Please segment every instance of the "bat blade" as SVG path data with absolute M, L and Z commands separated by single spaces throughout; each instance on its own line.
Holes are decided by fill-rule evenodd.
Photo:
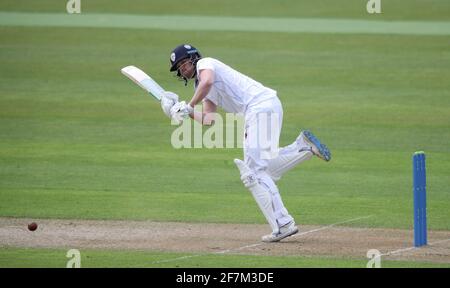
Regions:
M 157 82 L 153 80 L 150 76 L 140 69 L 134 66 L 130 65 L 125 67 L 121 69 L 121 73 L 130 79 L 151 95 L 156 99 L 160 101 L 165 91 Z

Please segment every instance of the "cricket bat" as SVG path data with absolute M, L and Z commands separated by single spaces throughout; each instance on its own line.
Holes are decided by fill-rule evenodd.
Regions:
M 121 69 L 121 73 L 126 76 L 146 91 L 157 100 L 160 101 L 165 91 L 162 87 L 147 74 L 140 69 L 134 66 L 130 65 L 125 67 Z

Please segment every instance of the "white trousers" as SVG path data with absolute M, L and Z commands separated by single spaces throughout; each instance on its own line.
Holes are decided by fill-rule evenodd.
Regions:
M 269 191 L 272 199 L 272 205 L 275 217 L 277 222 L 280 227 L 288 223 L 294 219 L 289 214 L 282 201 L 278 188 L 275 183 L 266 171 L 269 161 L 277 157 L 279 150 L 279 140 L 282 126 L 283 116 L 283 108 L 277 96 L 271 99 L 260 103 L 247 109 L 245 116 L 245 131 L 243 147 L 244 149 L 244 162 L 255 174 L 259 183 Z

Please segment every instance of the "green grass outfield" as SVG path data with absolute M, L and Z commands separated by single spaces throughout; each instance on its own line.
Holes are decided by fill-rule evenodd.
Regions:
M 412 229 L 412 154 L 420 149 L 426 152 L 428 175 L 428 227 L 435 230 L 450 230 L 450 46 L 449 36 L 426 35 L 352 34 L 274 32 L 186 31 L 148 29 L 0 26 L 0 217 L 104 219 L 238 223 L 265 223 L 250 193 L 243 187 L 232 159 L 243 156 L 241 149 L 172 149 L 169 138 L 175 128 L 163 114 L 158 104 L 120 73 L 120 67 L 132 64 L 142 67 L 164 87 L 177 93 L 185 100 L 191 97 L 192 87 L 186 88 L 168 73 L 168 57 L 173 47 L 185 41 L 197 46 L 205 56 L 216 57 L 278 91 L 284 107 L 284 118 L 281 145 L 290 144 L 302 129 L 309 128 L 329 146 L 333 154 L 332 162 L 310 161 L 283 177 L 278 184 L 286 206 L 300 224 L 325 225 L 367 215 L 375 216 L 347 225 Z M 383 15 L 370 15 L 365 12 L 365 1 L 348 1 L 346 5 L 332 1 L 285 1 L 272 7 L 272 1 L 244 1 L 236 10 L 237 0 L 221 10 L 206 5 L 176 6 L 184 1 L 158 1 L 114 2 L 82 0 L 82 13 L 178 15 L 184 12 L 188 15 L 290 18 L 353 19 L 364 21 L 393 21 L 450 22 L 449 1 L 383 1 Z M 58 266 L 57 250 L 0 248 L 0 266 Z M 90 251 L 93 260 L 109 256 L 111 266 L 147 266 L 147 259 L 170 258 L 173 254 L 100 251 Z M 241 266 L 268 265 L 270 257 L 218 256 L 212 255 L 175 264 L 190 266 Z M 65 1 L 1 1 L 0 12 L 65 13 Z M 360 267 L 363 261 L 346 259 L 273 257 L 280 266 L 337 266 Z M 395 266 L 427 266 L 422 263 L 385 261 Z M 108 266 L 107 261 L 95 260 L 86 266 Z M 33 254 L 31 262 L 13 259 L 23 259 Z
M 362 260 L 347 258 L 318 257 L 270 256 L 228 255 L 200 254 L 189 254 L 158 252 L 138 251 L 97 250 L 80 250 L 80 264 L 82 268 L 93 268 L 97 267 L 114 268 L 129 268 L 138 267 L 161 268 L 197 268 L 201 267 L 218 268 L 315 268 L 366 268 L 368 259 Z M 66 256 L 68 250 L 54 249 L 26 249 L 6 248 L 0 250 L 0 267 L 20 268 L 26 267 L 39 268 L 64 268 L 71 258 Z M 394 261 L 381 259 L 381 268 L 450 268 L 450 264 L 437 263 Z M 166 261 L 170 259 L 176 259 L 183 258 L 179 261 Z

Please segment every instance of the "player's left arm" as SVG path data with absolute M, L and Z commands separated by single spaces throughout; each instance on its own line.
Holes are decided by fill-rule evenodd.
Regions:
M 214 82 L 215 74 L 214 76 L 214 71 L 209 69 L 204 69 L 199 71 L 199 83 L 196 90 L 194 95 L 189 104 L 192 107 L 194 107 L 204 99 L 208 94 Z
M 205 123 L 202 120 L 201 115 L 195 115 L 194 110 L 194 106 L 201 102 L 208 94 L 214 82 L 214 71 L 210 69 L 203 69 L 199 71 L 199 83 L 196 90 L 194 95 L 191 100 L 187 105 L 185 101 L 177 103 L 170 108 L 170 112 L 171 118 L 176 120 L 179 123 L 188 116 L 197 121 L 203 124 Z
M 199 111 L 194 111 L 190 116 L 190 117 L 203 125 L 208 126 L 210 126 L 214 124 L 215 120 L 215 114 L 217 110 L 217 105 L 208 99 L 203 100 L 203 108 L 201 112 Z

